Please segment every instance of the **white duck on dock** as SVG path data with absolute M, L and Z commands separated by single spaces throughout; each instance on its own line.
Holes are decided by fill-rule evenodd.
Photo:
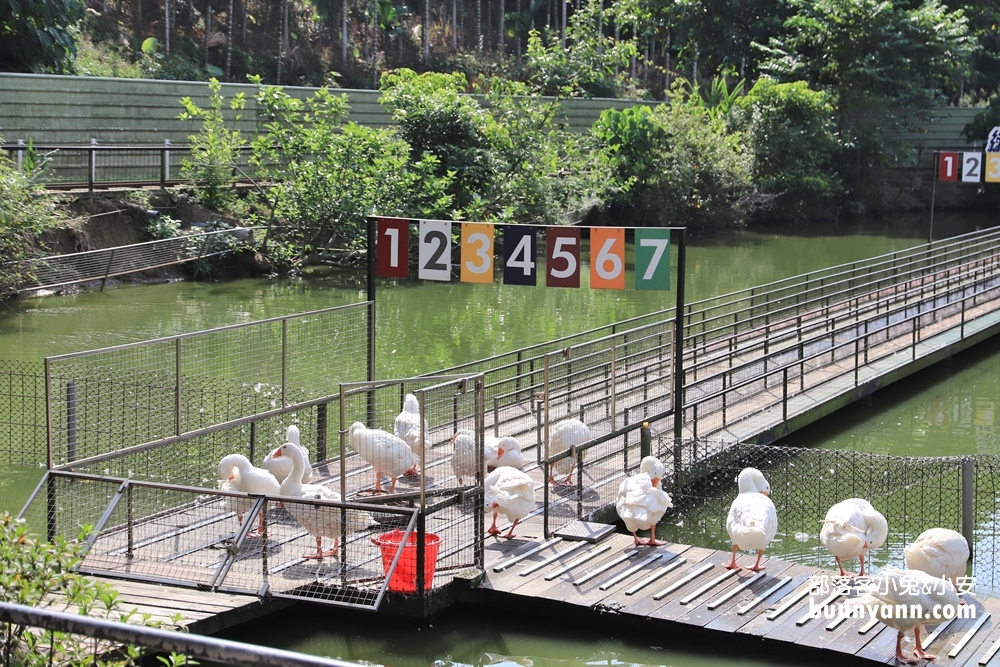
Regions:
M 557 423 L 550 430 L 548 455 L 551 457 L 566 451 L 572 447 L 582 445 L 590 439 L 590 428 L 583 422 L 575 418 L 568 418 Z M 573 455 L 555 462 L 550 468 L 549 482 L 560 484 L 569 484 L 576 464 L 576 459 Z M 555 475 L 565 475 L 565 479 L 556 482 Z
M 339 541 L 342 530 L 341 509 L 334 507 L 317 507 L 302 503 L 286 503 L 290 512 L 316 539 L 316 553 L 302 554 L 302 558 L 321 560 L 327 556 L 335 556 L 339 554 Z M 275 450 L 275 458 L 289 458 L 293 464 L 293 470 L 280 485 L 280 495 L 290 497 L 338 502 L 342 499 L 339 494 L 326 486 L 314 484 L 303 484 L 301 480 L 307 462 L 300 448 L 292 443 L 286 443 Z M 347 511 L 347 534 L 363 530 L 375 523 L 371 515 L 362 511 L 351 509 Z M 322 547 L 323 536 L 333 539 L 334 544 L 333 549 L 324 551 Z
M 505 466 L 501 466 L 489 473 L 484 481 L 485 503 L 486 512 L 493 512 L 493 522 L 487 533 L 491 535 L 500 535 L 501 531 L 496 526 L 498 514 L 502 513 L 512 522 L 511 529 L 502 537 L 509 539 L 514 537 L 514 529 L 519 521 L 527 516 L 534 508 L 536 504 L 533 481 L 529 475 L 517 469 Z
M 757 550 L 757 559 L 750 571 L 758 571 L 765 569 L 759 565 L 764 552 L 776 534 L 778 525 L 775 507 L 769 497 L 770 486 L 763 474 L 755 468 L 745 468 L 738 476 L 739 493 L 732 503 L 728 514 L 726 527 L 732 542 L 732 560 L 726 569 L 740 569 L 736 562 L 737 550 L 742 549 Z
M 671 497 L 659 487 L 665 471 L 663 464 L 655 457 L 647 456 L 642 459 L 638 473 L 625 479 L 620 486 L 616 506 L 617 513 L 633 536 L 636 545 L 646 544 L 652 546 L 666 544 L 655 539 L 655 526 L 672 505 Z M 637 537 L 637 530 L 650 530 L 650 537 L 645 543 Z
M 280 458 L 275 458 L 275 453 L 278 448 L 274 448 L 265 458 L 262 463 L 262 467 L 272 473 L 279 484 L 290 474 L 292 467 L 292 463 L 288 457 Z M 301 481 L 303 483 L 309 483 L 312 479 L 312 468 L 308 464 L 308 450 L 300 444 L 300 433 L 298 427 L 294 424 L 288 426 L 286 430 L 286 442 L 298 446 L 304 453 L 307 463 Z
M 949 613 L 946 608 L 950 605 L 951 613 L 955 613 L 960 600 L 953 585 L 945 579 L 937 578 L 918 570 L 906 570 L 895 568 L 886 568 L 880 577 L 872 582 L 865 593 L 849 600 L 847 606 L 861 605 L 887 626 L 898 630 L 895 658 L 905 664 L 916 664 L 920 659 L 933 660 L 937 657 L 925 651 L 921 643 L 920 630 L 923 625 L 939 623 L 941 614 Z M 915 645 L 913 656 L 905 656 L 902 651 L 902 641 L 906 632 L 913 629 Z
M 422 446 L 421 433 L 420 406 L 417 397 L 413 394 L 406 394 L 401 412 L 396 417 L 394 421 L 394 432 L 397 437 L 404 440 L 419 460 L 423 450 Z M 417 463 L 403 473 L 409 477 L 417 474 Z M 423 422 L 423 432 L 425 441 L 429 428 L 426 418 Z
M 224 457 L 218 465 L 219 489 L 227 491 L 233 491 L 242 493 L 273 496 L 280 494 L 280 485 L 271 473 L 261 468 L 254 467 L 246 456 L 239 454 L 231 454 Z M 226 503 L 230 510 L 236 513 L 239 524 L 242 525 L 243 517 L 253 504 L 253 499 L 226 497 Z M 264 531 L 264 517 L 262 512 L 259 516 L 259 528 L 255 531 L 251 531 L 247 536 L 256 536 Z
M 885 517 L 866 500 L 859 498 L 851 498 L 833 505 L 827 512 L 820 534 L 820 541 L 834 556 L 842 576 L 853 576 L 845 571 L 842 561 L 857 557 L 861 560 L 859 576 L 865 577 L 865 556 L 870 549 L 876 549 L 885 543 L 888 533 L 888 525 Z
M 476 472 L 476 467 L 475 463 L 476 453 L 474 432 L 466 429 L 460 429 L 452 439 L 454 450 L 452 458 L 452 466 L 459 483 L 464 484 L 467 479 L 475 478 Z M 473 479 L 470 483 L 475 483 Z M 486 473 L 484 469 L 484 478 Z
M 381 477 L 383 473 L 391 478 L 389 493 L 394 493 L 397 478 L 418 463 L 418 459 L 405 441 L 388 432 L 377 429 L 370 429 L 360 422 L 354 422 L 349 430 L 349 441 L 359 456 L 373 467 L 375 475 L 375 492 L 382 492 Z
M 960 589 L 958 578 L 965 576 L 967 564 L 970 556 L 970 548 L 967 540 L 963 535 L 953 530 L 944 528 L 931 528 L 920 534 L 914 542 L 904 548 L 904 559 L 907 569 L 919 570 L 938 578 L 946 578 L 952 582 L 956 590 Z
M 484 442 L 484 457 L 487 463 L 487 468 L 491 470 L 504 465 L 518 469 L 523 469 L 524 463 L 520 442 L 514 436 L 506 436 L 498 438 L 493 436 L 486 436 Z

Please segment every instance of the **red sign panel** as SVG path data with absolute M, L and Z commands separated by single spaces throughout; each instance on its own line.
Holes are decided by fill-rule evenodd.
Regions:
M 411 220 L 395 218 L 379 218 L 376 242 L 376 275 L 380 277 L 403 278 L 408 278 L 409 225 Z
M 958 152 L 943 152 L 939 154 L 938 169 L 938 181 L 957 181 L 958 179 L 960 164 L 959 160 L 960 156 Z
M 569 287 L 578 288 L 580 284 L 580 228 L 555 228 L 546 229 L 546 285 L 550 287 Z

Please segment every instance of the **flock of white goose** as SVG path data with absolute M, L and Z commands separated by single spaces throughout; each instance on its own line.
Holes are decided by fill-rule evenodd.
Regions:
M 905 569 L 885 568 L 880 582 L 850 603 L 892 608 L 899 604 L 927 606 L 927 618 L 933 605 L 959 604 L 957 579 L 965 574 L 970 548 L 963 535 L 945 528 L 930 528 L 904 549 Z M 339 494 L 325 486 L 313 484 L 307 449 L 300 444 L 298 428 L 293 425 L 286 430 L 286 442 L 269 453 L 258 469 L 242 454 L 230 454 L 219 462 L 220 488 L 251 494 L 340 501 Z M 374 471 L 376 492 L 382 492 L 382 475 L 389 477 L 389 494 L 394 492 L 398 477 L 417 474 L 428 426 L 421 423 L 419 404 L 414 394 L 407 394 L 391 433 L 356 422 L 349 429 L 349 443 Z M 524 462 L 517 438 L 486 436 L 484 444 L 485 510 L 494 514 L 488 534 L 501 536 L 496 520 L 501 513 L 512 523 L 504 538 L 514 538 L 514 527 L 536 507 L 534 482 L 522 469 Z M 736 562 L 739 550 L 757 551 L 757 558 L 750 570 L 761 571 L 763 554 L 777 533 L 778 519 L 766 477 L 756 468 L 746 468 L 738 475 L 738 494 L 730 506 L 725 526 L 732 543 L 732 557 L 727 569 L 740 569 Z M 841 576 L 855 576 L 844 570 L 843 561 L 859 558 L 861 578 L 865 576 L 865 558 L 868 551 L 884 545 L 888 535 L 887 519 L 863 498 L 849 498 L 832 506 L 824 517 L 819 539 L 834 557 Z M 659 546 L 654 529 L 673 502 L 660 485 L 666 469 L 658 459 L 649 455 L 641 460 L 638 472 L 621 482 L 616 503 L 617 512 L 637 545 Z M 290 512 L 316 538 L 316 551 L 302 557 L 318 559 L 337 554 L 341 523 L 341 512 L 318 511 L 307 504 L 293 503 Z M 549 434 L 550 457 L 590 440 L 589 426 L 571 417 L 554 425 Z M 460 429 L 453 438 L 452 466 L 459 483 L 476 475 L 474 432 Z M 904 662 L 916 662 L 902 653 L 901 642 L 905 631 L 915 631 L 914 657 L 934 659 L 920 647 L 920 619 L 898 619 L 887 613 L 879 618 L 898 631 L 897 658 Z M 569 484 L 577 461 L 571 456 L 551 465 L 549 483 Z M 376 523 L 368 513 L 354 510 L 347 512 L 348 532 L 360 531 Z M 253 500 L 231 496 L 227 501 L 241 523 Z M 323 550 L 323 537 L 333 539 L 333 549 Z M 640 540 L 638 531 L 651 531 L 647 541 Z M 264 531 L 263 515 L 258 528 L 251 535 Z

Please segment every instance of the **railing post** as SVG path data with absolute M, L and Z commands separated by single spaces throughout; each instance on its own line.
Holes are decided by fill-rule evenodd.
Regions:
M 127 524 L 127 543 L 126 558 L 131 560 L 134 556 L 134 512 L 133 487 L 130 483 L 126 489 L 126 502 Z
M 550 537 L 549 524 L 550 491 L 549 486 L 550 467 L 549 460 L 549 402 L 548 398 L 549 382 L 549 357 L 547 353 L 544 357 L 543 382 L 543 411 L 542 415 L 543 425 L 542 433 L 543 435 L 542 444 L 544 451 L 542 460 L 543 464 L 543 536 L 546 540 Z
M 111 270 L 115 252 L 115 248 L 112 248 L 109 255 L 109 258 L 104 275 L 102 279 L 100 291 L 103 292 L 105 288 L 106 282 Z
M 327 442 L 328 420 L 328 403 L 323 403 L 317 406 L 317 415 L 316 456 L 316 461 L 321 462 L 325 461 L 327 457 Z
M 18 139 L 17 142 L 18 149 L 15 151 L 16 159 L 16 166 L 18 171 L 22 171 L 23 167 L 24 157 L 24 151 L 21 147 L 25 146 L 23 139 Z
M 288 319 L 284 317 L 281 321 L 281 407 L 287 407 L 287 375 L 288 365 L 287 361 L 288 349 L 287 341 L 288 335 Z
M 66 391 L 67 410 L 66 415 L 67 441 L 67 461 L 71 462 L 77 459 L 78 434 L 77 429 L 77 389 L 75 381 L 71 380 L 67 382 Z
M 182 431 L 182 355 L 181 338 L 175 339 L 175 372 L 176 376 L 175 381 L 175 434 L 180 435 Z
M 88 189 L 91 196 L 93 196 L 96 177 L 96 150 L 92 148 L 88 151 Z M 97 138 L 91 138 L 91 146 L 97 146 Z
M 648 422 L 644 422 L 640 431 L 640 462 L 641 459 L 651 455 L 651 430 Z
M 160 183 L 161 189 L 165 189 L 167 181 L 171 178 L 169 173 L 170 167 L 170 152 L 169 148 L 171 144 L 170 139 L 164 139 L 164 146 L 161 150 L 161 166 Z
M 962 458 L 961 466 L 962 508 L 962 533 L 968 543 L 970 550 L 970 560 L 973 556 L 975 516 L 974 488 L 975 468 L 975 460 L 970 457 Z
M 783 369 L 783 409 L 782 422 L 788 422 L 788 367 Z

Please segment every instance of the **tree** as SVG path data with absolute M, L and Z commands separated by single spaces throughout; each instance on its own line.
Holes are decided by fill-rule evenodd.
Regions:
M 785 35 L 771 39 L 769 46 L 760 46 L 766 56 L 760 68 L 782 82 L 805 80 L 812 88 L 830 92 L 836 100 L 838 131 L 846 151 L 842 159 L 847 183 L 852 184 L 855 194 L 875 195 L 865 189 L 892 166 L 908 164 L 913 158 L 911 147 L 902 139 L 902 130 L 912 121 L 923 117 L 931 106 L 944 100 L 945 91 L 956 86 L 966 73 L 972 46 L 963 12 L 951 12 L 936 0 L 926 0 L 915 8 L 894 5 L 892 0 L 789 0 L 797 13 L 785 22 Z
M 73 63 L 76 53 L 77 25 L 84 15 L 85 6 L 82 0 L 0 0 L 0 71 L 67 74 L 73 72 Z

